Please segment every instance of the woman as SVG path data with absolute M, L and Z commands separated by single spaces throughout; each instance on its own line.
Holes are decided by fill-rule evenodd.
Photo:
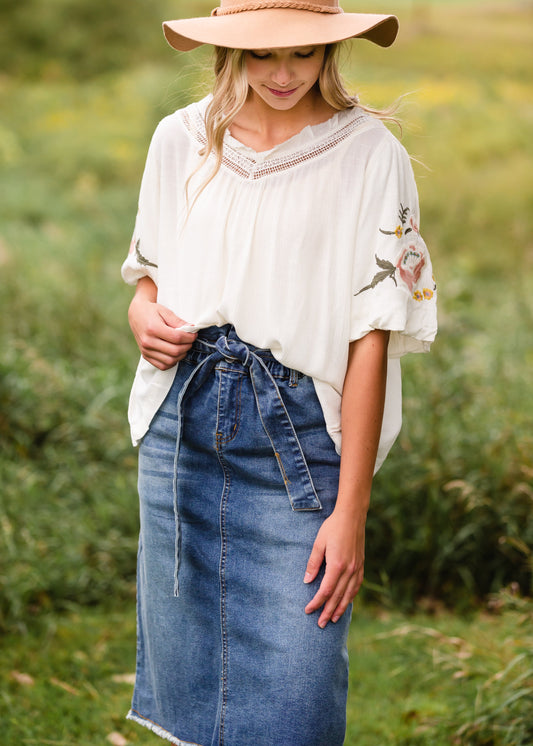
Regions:
M 130 254 L 123 266 L 123 279 L 138 286 L 128 316 L 142 355 L 131 396 L 129 413 L 134 443 L 140 443 L 139 484 L 141 523 L 138 574 L 138 655 L 136 685 L 130 717 L 175 744 L 242 746 L 337 746 L 344 741 L 348 671 L 346 645 L 352 602 L 363 580 L 365 523 L 373 476 L 395 439 L 401 420 L 399 357 L 406 352 L 427 350 L 436 332 L 435 293 L 429 256 L 419 233 L 416 189 L 406 152 L 383 125 L 344 90 L 336 65 L 336 42 L 358 36 L 388 47 L 397 35 L 397 20 L 392 16 L 343 14 L 335 2 L 260 0 L 250 5 L 224 0 L 211 17 L 164 23 L 165 36 L 172 46 L 183 51 L 208 42 L 216 46 L 214 95 L 169 116 L 159 126 L 150 145 Z

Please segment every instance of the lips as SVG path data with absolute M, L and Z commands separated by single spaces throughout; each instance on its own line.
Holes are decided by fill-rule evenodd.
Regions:
M 268 90 L 275 96 L 281 98 L 285 98 L 290 96 L 297 91 L 297 88 L 295 88 L 287 90 L 280 90 L 271 88 L 267 86 Z

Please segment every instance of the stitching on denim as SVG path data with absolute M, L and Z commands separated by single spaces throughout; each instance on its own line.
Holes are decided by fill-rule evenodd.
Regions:
M 222 434 L 219 428 L 220 406 L 221 396 L 222 382 L 222 378 L 223 377 L 219 376 L 218 388 L 217 397 L 217 411 L 215 437 L 215 449 L 218 453 L 219 445 L 223 441 Z M 216 376 L 216 369 L 215 374 Z
M 241 376 L 238 382 L 238 389 L 236 397 L 235 406 L 235 417 L 233 430 L 233 434 L 229 440 L 234 439 L 238 432 L 241 420 L 242 400 L 242 384 L 243 380 Z
M 291 373 L 289 379 L 289 387 L 292 388 L 297 388 L 298 386 L 299 380 L 299 376 L 297 375 L 297 371 L 295 371 L 291 369 Z
M 221 391 L 227 389 L 222 377 L 220 377 L 217 404 L 217 414 L 216 437 L 217 447 L 230 442 L 234 439 L 237 434 L 239 429 L 241 408 L 242 390 L 242 381 L 247 372 L 243 371 L 236 371 L 233 369 L 222 368 L 217 366 L 216 369 L 221 372 L 239 373 L 237 385 L 238 389 L 236 398 L 234 422 L 231 434 L 227 435 L 219 426 L 219 422 L 220 404 L 222 396 Z
M 281 472 L 285 487 L 287 487 L 289 483 L 289 479 L 288 478 L 279 453 L 275 451 L 274 454 L 278 463 L 279 468 Z
M 314 487 L 309 469 L 305 460 L 305 458 L 301 446 L 295 450 L 295 458 L 299 461 L 303 460 L 303 465 L 304 465 L 314 492 L 314 496 L 318 505 L 315 507 L 310 508 L 306 506 L 304 507 L 295 507 L 290 494 L 291 508 L 297 512 L 322 510 L 322 505 Z M 275 393 L 283 408 L 286 409 L 286 406 L 278 389 Z M 299 442 L 296 431 L 294 435 L 297 445 Z M 289 491 L 288 486 L 289 482 L 286 483 L 288 493 Z
M 231 485 L 231 476 L 220 451 L 219 452 L 219 461 L 223 469 L 224 474 L 225 486 L 220 508 L 220 522 L 221 544 L 220 569 L 219 571 L 220 585 L 221 642 L 222 646 L 222 668 L 221 675 L 222 697 L 220 714 L 219 741 L 220 746 L 224 745 L 225 718 L 227 709 L 228 691 L 229 640 L 227 626 L 227 614 L 226 601 L 227 597 L 225 573 L 226 569 L 227 549 L 226 520 L 226 515 L 227 501 Z
M 234 368 L 224 367 L 224 363 L 222 362 L 216 364 L 216 369 L 224 372 L 231 373 L 236 373 L 242 376 L 246 376 L 247 374 L 246 370 L 239 370 L 238 368 Z M 273 378 L 283 381 L 291 381 L 292 377 L 290 372 L 276 373 L 272 371 L 268 365 L 265 367 L 269 368 L 269 371 Z M 297 386 L 299 384 L 297 382 L 289 385 L 293 386 Z M 296 370 L 297 378 L 302 377 Z M 292 370 L 286 368 L 286 372 Z
M 215 369 L 227 373 L 233 373 L 238 375 L 242 377 L 246 375 L 246 371 L 237 367 L 225 367 L 224 362 L 220 362 L 216 364 Z
M 278 452 L 276 451 L 274 443 L 271 438 L 270 433 L 264 421 L 262 412 L 258 406 L 258 411 L 261 422 L 264 430 L 270 442 L 278 464 L 282 471 L 282 475 L 290 503 L 292 508 L 293 506 L 292 494 L 289 486 L 290 483 L 286 476 L 285 470 L 283 469 L 281 459 Z M 257 393 L 253 375 L 251 375 L 251 381 L 255 396 L 257 400 Z
M 239 429 L 241 409 L 242 391 L 242 387 L 243 375 L 240 375 L 237 384 L 237 390 L 235 400 L 234 419 L 232 433 L 226 437 L 222 439 L 221 445 L 231 442 L 235 437 Z
M 223 439 L 217 437 L 216 451 L 218 459 L 224 474 L 224 485 L 221 498 L 219 515 L 220 525 L 220 537 L 221 541 L 219 571 L 220 595 L 220 615 L 222 655 L 221 688 L 220 694 L 221 698 L 219 732 L 219 746 L 224 746 L 224 731 L 228 692 L 228 685 L 227 674 L 229 658 L 229 644 L 227 628 L 226 591 L 225 573 L 227 552 L 226 517 L 227 502 L 231 486 L 231 475 L 222 453 Z M 220 410 L 220 396 L 217 406 L 217 430 Z

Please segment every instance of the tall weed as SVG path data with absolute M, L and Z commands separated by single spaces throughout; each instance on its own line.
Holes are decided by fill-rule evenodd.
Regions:
M 533 742 L 533 720 L 531 716 L 533 705 L 533 652 L 530 634 L 533 617 L 532 604 L 515 597 L 512 588 L 504 591 L 492 599 L 492 606 L 500 612 L 512 609 L 520 623 L 523 634 L 519 639 L 508 638 L 502 647 L 512 651 L 515 655 L 509 656 L 499 649 L 493 658 L 500 658 L 500 667 L 494 672 L 494 664 L 485 671 L 486 678 L 478 687 L 476 698 L 472 706 L 464 704 L 457 716 L 465 721 L 454 733 L 454 742 L 460 746 L 483 746 L 490 744 L 497 746 L 527 746 Z M 483 662 L 483 658 L 477 658 L 478 668 Z

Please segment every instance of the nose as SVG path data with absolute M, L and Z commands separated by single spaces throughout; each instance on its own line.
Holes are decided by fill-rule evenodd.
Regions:
M 271 76 L 273 82 L 281 87 L 286 87 L 293 79 L 293 74 L 290 68 L 288 61 L 282 59 L 274 69 Z

